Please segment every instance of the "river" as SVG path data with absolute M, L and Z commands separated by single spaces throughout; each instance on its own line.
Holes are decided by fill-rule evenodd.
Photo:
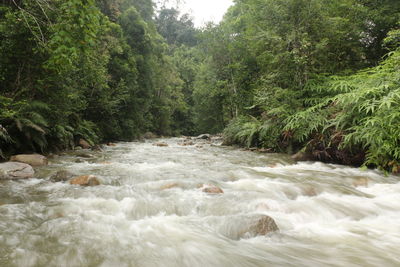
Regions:
M 0 266 L 115 266 L 119 267 L 130 266 L 186 266 L 190 267 L 237 266 L 400 266 L 400 185 L 398 177 L 384 175 L 377 171 L 313 162 L 294 163 L 287 155 L 258 153 L 207 143 L 181 147 L 182 138 L 157 140 L 168 143 L 168 147 L 152 146 L 155 141 L 120 143 L 101 152 L 91 152 L 92 158 L 82 157 L 73 152 L 51 158 L 49 166 L 39 168 L 35 179 L 12 181 L 0 181 Z M 280 230 L 265 236 L 239 235 L 238 230 L 246 217 L 257 214 L 268 215 L 274 219 Z M 74 186 L 67 183 L 48 181 L 51 175 L 62 168 L 77 175 L 92 174 L 98 177 L 103 185 L 91 187 Z M 224 194 L 206 194 L 198 186 L 202 184 L 211 184 L 222 188 Z

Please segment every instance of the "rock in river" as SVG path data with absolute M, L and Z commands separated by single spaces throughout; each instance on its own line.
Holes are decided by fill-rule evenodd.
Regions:
M 177 183 L 170 183 L 165 185 L 164 185 L 159 189 L 164 190 L 180 187 L 181 186 Z
M 73 177 L 74 175 L 71 173 L 65 170 L 61 170 L 51 176 L 50 179 L 51 181 L 56 182 L 62 182 L 67 181 Z
M 154 143 L 153 146 L 166 147 L 170 146 L 166 143 L 162 142 L 158 143 Z
M 353 182 L 352 183 L 354 187 L 360 187 L 360 186 L 364 187 L 368 187 L 369 181 L 369 179 L 365 177 L 360 177 L 360 178 L 353 180 Z
M 291 156 L 292 159 L 296 161 L 311 161 L 315 160 L 312 154 L 307 152 L 301 152 L 301 151 Z
M 211 139 L 211 135 L 209 134 L 202 134 L 198 136 L 197 135 L 196 139 L 205 139 L 210 140 Z
M 250 214 L 248 215 L 242 215 L 234 216 L 218 225 L 217 230 L 222 234 L 226 236 L 235 240 L 246 238 L 253 238 L 257 236 L 264 236 L 276 231 L 280 231 L 274 219 L 266 215 L 262 214 Z
M 84 176 L 80 176 L 76 177 L 71 180 L 70 179 L 70 184 L 74 185 L 89 186 L 95 186 L 100 185 L 100 183 L 97 177 L 93 175 L 86 175 Z
M 274 232 L 279 230 L 278 226 L 277 226 L 275 220 L 270 217 L 266 215 L 261 215 L 260 217 L 255 220 L 253 224 L 250 225 L 249 232 L 256 235 L 265 235 L 271 232 Z
M 80 139 L 78 143 L 78 145 L 82 147 L 83 149 L 87 149 L 91 148 L 91 146 L 88 141 L 84 140 L 85 139 Z
M 8 162 L 4 163 L 0 163 L 0 179 L 17 179 L 32 178 L 34 174 L 34 170 L 33 170 L 32 166 L 29 165 L 24 163 L 14 162 Z
M 91 148 L 92 151 L 102 152 L 103 150 L 103 146 L 101 145 L 95 145 L 92 147 Z
M 33 166 L 44 166 L 48 164 L 48 161 L 46 157 L 42 155 L 36 154 L 22 154 L 18 155 L 15 155 L 10 158 L 11 161 L 24 163 Z
M 202 191 L 206 193 L 213 194 L 222 194 L 225 192 L 222 189 L 216 186 L 212 185 L 204 185 Z
M 155 139 L 159 137 L 155 134 L 151 132 L 146 132 L 143 136 L 143 138 L 148 139 Z
M 237 219 L 238 227 L 238 232 L 236 238 L 249 238 L 257 236 L 263 236 L 268 234 L 279 230 L 279 229 L 274 219 L 267 215 L 255 214 L 256 215 L 245 216 Z

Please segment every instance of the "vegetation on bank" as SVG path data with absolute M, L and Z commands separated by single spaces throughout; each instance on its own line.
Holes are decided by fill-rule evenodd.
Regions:
M 153 2 L 149 0 L 117 0 L 113 1 L 75 0 L 68 1 L 56 0 L 30 0 L 26 1 L 0 1 L 0 8 L 0 139 L 1 155 L 25 151 L 46 151 L 50 149 L 64 149 L 73 147 L 81 137 L 92 143 L 107 140 L 132 140 L 147 131 L 168 135 L 179 133 L 179 120 L 173 118 L 185 113 L 188 108 L 184 100 L 183 84 L 174 61 L 168 53 L 168 45 L 157 31 Z
M 394 172 L 400 172 L 400 62 L 400 1 L 394 0 L 236 0 L 219 26 L 210 24 L 201 29 L 195 29 L 188 14 L 180 14 L 176 9 L 162 8 L 156 12 L 152 0 L 73 0 L 69 1 L 30 0 L 26 1 L 0 1 L 0 157 L 19 152 L 72 148 L 81 137 L 93 143 L 111 140 L 132 140 L 149 131 L 162 135 L 193 135 L 206 132 L 213 133 L 224 131 L 227 143 L 267 148 L 271 151 L 293 153 L 301 150 L 309 152 L 316 160 L 377 167 Z
M 400 124 L 398 119 L 400 99 L 399 39 L 400 1 L 378 1 L 344 0 L 329 1 L 319 0 L 306 1 L 300 0 L 244 0 L 235 2 L 219 28 L 220 34 L 215 35 L 229 40 L 225 56 L 230 63 L 217 68 L 233 75 L 219 76 L 217 83 L 231 84 L 230 96 L 233 100 L 229 109 L 239 110 L 238 116 L 234 116 L 225 130 L 226 142 L 268 148 L 275 151 L 293 153 L 301 150 L 307 152 L 315 159 L 323 161 L 375 167 L 394 172 L 400 172 Z M 213 64 L 220 64 L 220 58 L 215 57 Z

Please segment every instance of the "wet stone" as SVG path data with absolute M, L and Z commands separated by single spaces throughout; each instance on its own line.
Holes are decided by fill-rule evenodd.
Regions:
M 59 171 L 58 171 L 50 177 L 50 180 L 54 182 L 63 182 L 67 181 L 73 177 L 75 176 L 71 173 L 65 170 L 61 170 Z
M 32 166 L 44 166 L 48 164 L 48 161 L 46 157 L 42 155 L 38 154 L 21 154 L 19 155 L 15 155 L 10 158 L 10 161 L 19 162 L 28 164 Z
M 205 185 L 203 189 L 201 190 L 204 192 L 210 194 L 222 194 L 225 192 L 222 189 L 216 186 L 210 185 Z
M 83 175 L 85 176 L 80 176 L 76 177 L 71 180 L 70 179 L 70 184 L 74 185 L 87 186 L 95 186 L 100 185 L 100 183 L 97 177 L 93 175 Z
M 33 178 L 35 172 L 31 166 L 25 163 L 15 162 L 8 162 L 4 163 L 0 163 L 0 180 L 3 179 L 20 179 Z
M 84 140 L 85 139 L 80 139 L 78 143 L 78 145 L 84 149 L 88 149 L 92 147 L 91 146 L 88 141 Z
M 154 143 L 153 146 L 164 147 L 168 147 L 169 145 L 167 143 L 161 142 L 159 143 Z

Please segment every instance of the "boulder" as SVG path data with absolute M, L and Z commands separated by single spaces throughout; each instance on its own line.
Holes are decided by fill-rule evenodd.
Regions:
M 302 153 L 301 151 L 291 156 L 292 159 L 296 161 L 310 161 L 314 160 L 314 158 L 312 154 L 311 153 L 303 152 Z
M 185 140 L 184 142 L 179 144 L 179 145 L 184 146 L 192 146 L 196 144 L 192 141 Z
M 5 163 L 0 163 L 0 180 L 3 179 L 20 179 L 33 178 L 34 174 L 34 170 L 33 170 L 32 166 L 29 165 L 24 163 L 16 162 L 7 162 Z
M 48 161 L 46 157 L 42 155 L 36 154 L 21 154 L 19 155 L 15 155 L 10 158 L 11 161 L 19 162 L 28 164 L 32 166 L 44 166 L 48 164 Z
M 114 143 L 109 142 L 108 144 L 107 142 L 107 146 L 115 147 L 117 145 Z
M 87 186 L 95 186 L 100 185 L 100 183 L 97 177 L 93 175 L 85 175 L 83 176 L 79 176 L 74 178 L 70 180 L 70 184 L 74 185 Z
M 87 149 L 91 148 L 91 146 L 86 140 L 82 139 L 80 139 L 78 143 L 78 145 L 82 147 L 83 149 Z
M 248 233 L 252 236 L 256 236 L 265 235 L 272 232 L 278 231 L 279 229 L 274 220 L 270 217 L 266 215 L 258 215 L 251 218 L 251 222 L 249 223 L 249 227 L 247 233 Z
M 202 191 L 209 194 L 222 194 L 225 192 L 222 189 L 216 186 L 212 185 L 204 185 Z
M 153 146 L 166 147 L 170 146 L 168 144 L 164 142 L 159 142 L 161 143 L 154 143 Z
M 274 219 L 269 216 L 262 214 L 253 214 L 249 215 L 235 215 L 223 222 L 216 226 L 217 231 L 226 236 L 235 240 L 246 238 L 253 238 L 259 236 L 264 236 L 279 230 L 279 229 Z
M 71 173 L 65 170 L 61 170 L 59 171 L 58 171 L 50 177 L 50 180 L 54 182 L 63 182 L 67 181 L 73 177 L 75 176 Z
M 210 140 L 211 139 L 211 135 L 209 134 L 202 134 L 198 136 L 197 135 L 196 139 L 205 139 Z
M 365 177 L 361 177 L 356 179 L 352 181 L 352 183 L 354 187 L 360 187 L 360 186 L 364 187 L 368 187 L 369 181 L 369 179 Z

